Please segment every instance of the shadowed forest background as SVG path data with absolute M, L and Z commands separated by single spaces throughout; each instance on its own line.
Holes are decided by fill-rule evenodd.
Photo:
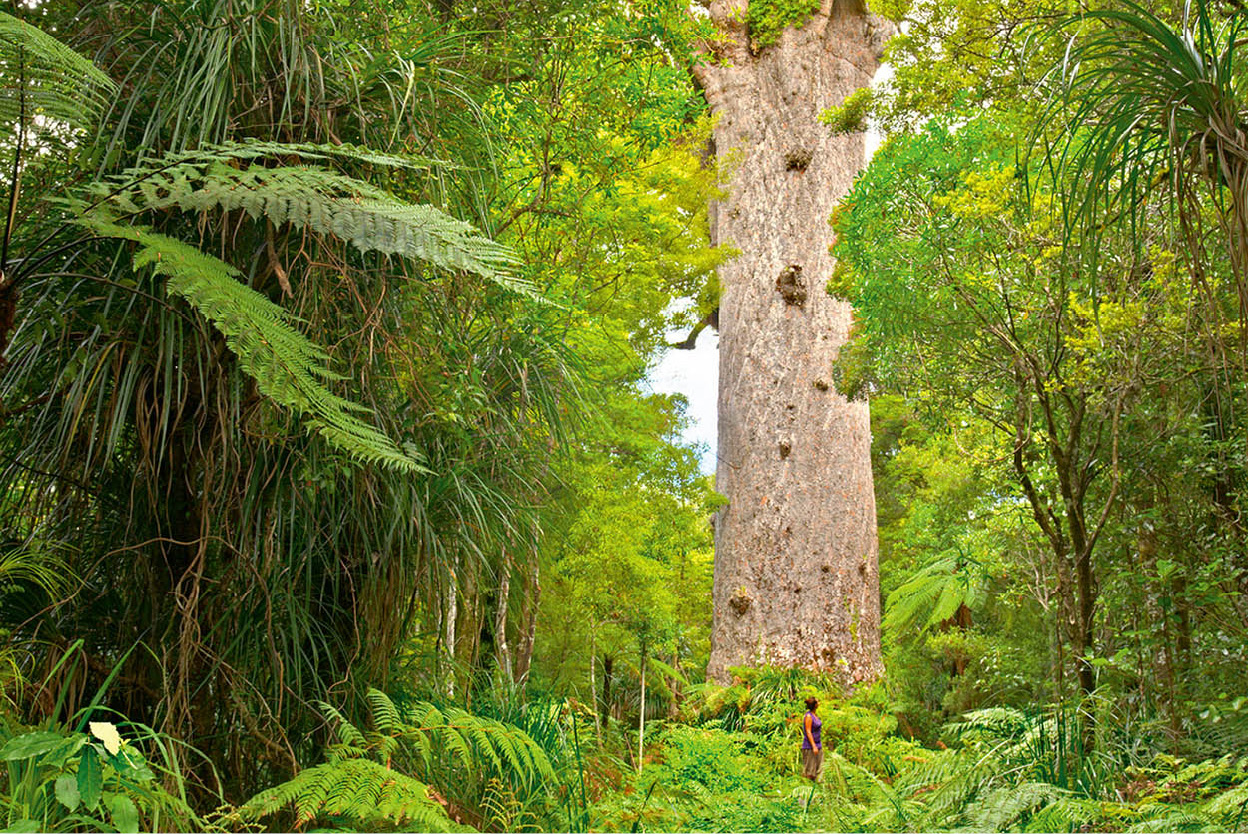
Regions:
M 668 348 L 715 316 L 718 266 L 738 253 L 707 239 L 707 208 L 732 185 L 733 154 L 707 150 L 712 120 L 690 67 L 715 58 L 710 20 L 681 0 L 152 0 L 42 0 L 0 12 L 0 350 L 0 811 L 9 830 L 776 830 L 1198 831 L 1248 828 L 1248 527 L 1244 514 L 1248 456 L 1248 17 L 1238 3 L 878 0 L 870 10 L 899 27 L 884 53 L 893 76 L 825 114 L 828 131 L 881 130 L 885 141 L 834 216 L 836 273 L 811 286 L 854 302 L 855 338 L 826 377 L 871 405 L 886 676 L 851 689 L 837 672 L 739 668 L 730 687 L 708 683 L 714 514 L 724 502 L 684 441 L 685 400 L 652 392 L 646 375 Z M 746 14 L 751 50 L 766 50 L 820 9 L 814 0 L 751 0 Z M 800 777 L 798 719 L 810 694 L 819 696 L 827 750 L 821 783 Z

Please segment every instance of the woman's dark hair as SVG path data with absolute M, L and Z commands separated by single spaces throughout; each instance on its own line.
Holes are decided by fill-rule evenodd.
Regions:
M 805 705 L 808 711 L 813 711 L 817 708 L 819 701 L 814 697 L 809 697 L 805 699 Z

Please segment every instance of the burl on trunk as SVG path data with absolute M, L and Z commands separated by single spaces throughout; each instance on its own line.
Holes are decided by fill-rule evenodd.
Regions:
M 749 42 L 745 0 L 713 0 L 709 9 L 720 36 L 695 72 L 718 119 L 713 137 L 718 155 L 731 155 L 729 196 L 711 209 L 712 240 L 734 244 L 743 254 L 721 267 L 718 491 L 730 500 L 717 517 L 713 630 L 709 677 L 726 683 L 730 666 L 770 664 L 834 671 L 847 683 L 875 678 L 881 673 L 876 521 L 870 458 L 870 426 L 866 403 L 846 401 L 832 386 L 832 365 L 850 327 L 851 309 L 823 289 L 832 271 L 830 214 L 864 163 L 863 135 L 834 135 L 817 117 L 872 80 L 886 34 L 859 2 L 828 0 L 799 28 L 786 28 L 773 46 Z

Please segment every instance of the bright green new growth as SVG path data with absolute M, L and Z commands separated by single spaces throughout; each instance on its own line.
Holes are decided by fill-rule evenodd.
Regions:
M 751 0 L 748 6 L 746 19 L 752 43 L 759 47 L 771 46 L 778 42 L 781 32 L 788 27 L 801 28 L 820 8 L 820 0 Z
M 0 86 L 0 123 L 9 124 L 20 122 L 28 129 L 39 124 L 30 119 L 36 114 L 81 129 L 92 125 L 115 86 L 111 79 L 89 61 L 53 37 L 7 13 L 0 13 L 0 57 L 4 62 L 5 83 Z
M 821 113 L 819 118 L 821 122 L 831 127 L 834 133 L 845 134 L 865 131 L 868 117 L 874 104 L 874 95 L 871 87 L 862 87 L 847 96 L 840 106 L 828 109 Z

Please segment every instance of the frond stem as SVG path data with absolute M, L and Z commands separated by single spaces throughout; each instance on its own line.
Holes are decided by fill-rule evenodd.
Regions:
M 25 132 L 26 102 L 24 49 L 18 48 L 18 59 L 19 114 L 11 180 L 9 203 L 2 246 L 0 246 L 0 289 L 7 289 L 12 286 L 12 281 L 6 274 L 8 263 L 8 254 L 16 215 L 20 181 L 20 170 Z

